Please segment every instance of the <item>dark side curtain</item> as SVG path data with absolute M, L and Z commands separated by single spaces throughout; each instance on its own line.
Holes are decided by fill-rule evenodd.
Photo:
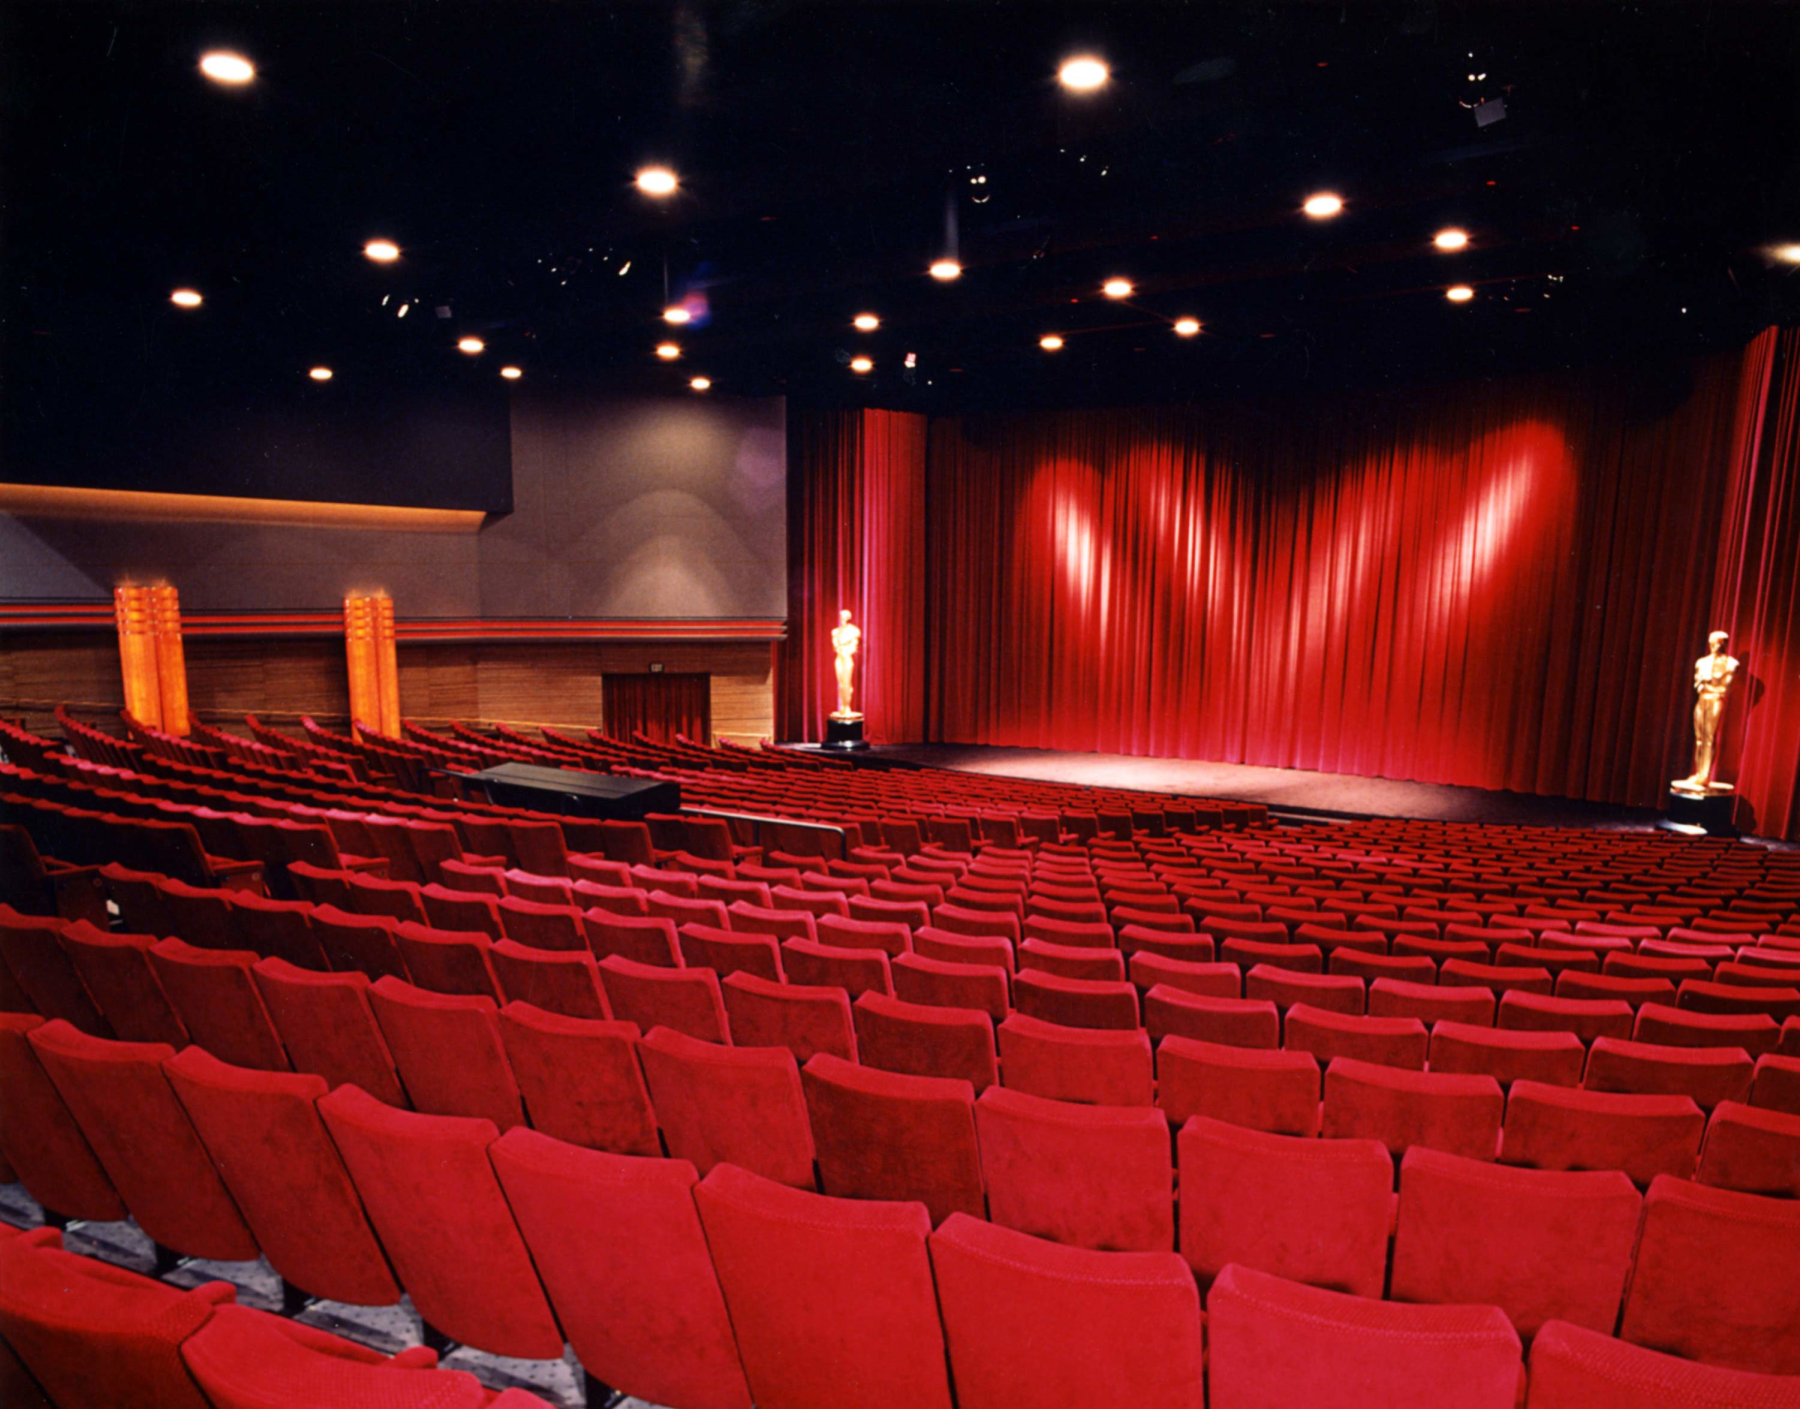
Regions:
M 604 674 L 602 681 L 602 704 L 605 732 L 621 741 L 640 730 L 654 740 L 670 743 L 678 732 L 699 743 L 711 743 L 710 675 L 685 673 Z

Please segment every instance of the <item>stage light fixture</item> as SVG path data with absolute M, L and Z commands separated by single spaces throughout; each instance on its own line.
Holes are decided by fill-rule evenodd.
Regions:
M 691 311 L 683 305 L 673 305 L 664 309 L 662 316 L 664 321 L 672 325 L 685 325 L 691 321 Z
M 1462 250 L 1469 244 L 1469 234 L 1460 228 L 1450 227 L 1439 231 L 1434 237 L 1433 244 L 1440 251 L 1450 252 Z
M 860 313 L 853 318 L 853 325 L 857 330 L 867 332 L 875 331 L 880 325 L 880 320 L 878 316 L 872 313 Z
M 499 373 L 502 378 L 510 381 L 522 378 L 522 369 L 516 366 L 509 365 L 501 368 Z
M 948 282 L 959 278 L 962 272 L 962 267 L 955 259 L 944 258 L 936 261 L 930 266 L 928 271 L 933 278 L 942 282 Z
M 331 380 L 334 371 L 329 367 L 321 365 L 312 367 L 307 374 L 315 382 L 323 382 Z
M 1091 92 L 1105 85 L 1110 77 L 1109 66 L 1102 60 L 1089 54 L 1069 58 L 1059 67 L 1058 78 L 1064 87 L 1076 92 Z
M 1445 298 L 1454 303 L 1466 303 L 1474 298 L 1474 290 L 1468 285 L 1458 285 L 1446 289 Z
M 866 356 L 858 356 L 851 359 L 848 365 L 851 371 L 858 374 L 865 374 L 873 370 L 874 364 L 872 359 Z
M 397 260 L 400 255 L 400 249 L 394 242 L 384 239 L 374 239 L 366 244 L 363 252 L 369 260 L 379 263 L 388 263 Z
M 234 86 L 240 86 L 253 81 L 256 71 L 254 65 L 244 56 L 228 51 L 210 51 L 200 58 L 199 67 L 204 76 L 217 83 Z
M 1114 299 L 1122 299 L 1130 297 L 1134 291 L 1134 287 L 1131 282 L 1122 278 L 1114 278 L 1108 280 L 1103 284 L 1102 291 L 1106 297 Z
M 1342 198 L 1335 193 L 1327 192 L 1320 192 L 1307 197 L 1302 208 L 1305 214 L 1314 219 L 1325 219 L 1334 217 L 1341 213 L 1343 206 Z
M 1783 262 L 1795 264 L 1800 264 L 1800 243 L 1790 243 L 1778 246 L 1773 251 L 1774 257 Z
M 485 349 L 485 344 L 482 339 L 472 336 L 466 336 L 458 340 L 456 345 L 459 350 L 471 356 L 481 354 Z
M 188 288 L 179 288 L 172 291 L 170 295 L 170 302 L 176 306 L 185 309 L 198 308 L 203 302 L 202 296 L 198 291 Z
M 641 169 L 636 173 L 635 182 L 638 189 L 647 195 L 662 197 L 672 194 L 678 187 L 679 183 L 675 174 L 667 168 L 653 166 Z
M 678 344 L 671 342 L 665 342 L 658 345 L 654 351 L 661 360 L 670 361 L 678 359 L 681 355 L 681 349 Z
M 1062 349 L 1066 341 L 1059 335 L 1052 333 L 1043 335 L 1039 340 L 1040 349 L 1053 352 Z
M 1191 317 L 1185 317 L 1175 320 L 1172 330 L 1180 337 L 1191 337 L 1197 335 L 1201 330 L 1201 324 L 1198 320 Z
M 696 376 L 689 381 L 690 388 L 697 392 L 704 392 L 710 389 L 712 384 L 709 378 L 702 376 Z

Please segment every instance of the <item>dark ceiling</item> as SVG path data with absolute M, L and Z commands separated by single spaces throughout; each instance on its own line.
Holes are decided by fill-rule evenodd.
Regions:
M 43 4 L 13 2 L 4 13 L 7 407 L 15 448 L 73 418 L 153 403 L 201 409 L 299 384 L 315 362 L 333 366 L 332 396 L 499 388 L 498 366 L 516 362 L 528 378 L 678 390 L 704 372 L 716 391 L 935 409 L 1185 399 L 1248 392 L 1384 387 L 1726 344 L 1773 320 L 1800 318 L 1800 266 L 1770 260 L 1766 247 L 1800 237 L 1800 8 L 1747 5 L 864 4 L 750 0 L 675 3 Z M 227 91 L 199 77 L 197 55 L 218 45 L 243 51 L 260 69 L 249 88 Z M 1059 59 L 1086 49 L 1112 62 L 1109 88 L 1077 98 L 1054 81 Z M 682 361 L 657 363 L 664 301 L 692 296 L 705 318 L 678 332 Z M 681 192 L 659 204 L 632 189 L 632 172 L 651 159 L 680 171 Z M 1346 199 L 1339 219 L 1308 221 L 1299 202 L 1324 187 Z M 952 238 L 967 273 L 942 286 L 924 272 Z M 1431 233 L 1453 223 L 1474 237 L 1465 253 L 1435 253 Z M 404 247 L 399 263 L 377 267 L 359 252 L 377 234 Z M 205 307 L 183 314 L 166 300 L 179 284 L 201 289 Z M 1137 283 L 1125 304 L 1100 298 L 1098 284 L 1116 274 Z M 1478 126 L 1471 102 L 1502 99 L 1505 119 Z M 1174 337 L 1176 315 L 1204 320 L 1201 337 Z M 865 309 L 884 319 L 872 336 L 848 326 Z M 453 350 L 471 332 L 488 342 L 479 359 Z M 1457 281 L 1477 292 L 1460 307 L 1442 296 Z M 877 365 L 859 378 L 844 363 L 862 351 Z M 1067 338 L 1055 356 L 1036 346 L 1046 330 Z

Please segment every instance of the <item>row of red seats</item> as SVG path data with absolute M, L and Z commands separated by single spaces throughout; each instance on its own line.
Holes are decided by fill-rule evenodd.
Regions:
M 235 1071 L 198 1052 L 104 1044 L 59 1025 L 28 1032 L 27 1045 L 142 1223 L 228 1258 L 264 1249 L 279 1268 L 360 1298 L 406 1290 L 433 1329 L 497 1353 L 552 1358 L 567 1338 L 594 1377 L 677 1409 L 712 1405 L 949 1402 L 943 1345 L 959 1404 L 1014 1405 L 1075 1383 L 1086 1402 L 1201 1404 L 1201 1323 L 1192 1254 L 1087 1248 L 916 1203 L 875 1196 L 854 1201 L 798 1190 L 719 1160 L 699 1184 L 695 1164 L 588 1151 L 535 1131 L 390 1109 L 350 1086 L 327 1093 L 317 1079 Z M 1673 1379 L 1716 1392 L 1793 1398 L 1800 1373 L 1800 1348 L 1786 1332 L 1800 1308 L 1789 1272 L 1800 1252 L 1800 1205 L 1659 1178 L 1644 1199 L 1620 1176 L 1508 1171 L 1418 1148 L 1402 1163 L 1397 1210 L 1387 1152 L 1360 1140 L 1314 1142 L 1315 1160 L 1269 1159 L 1280 1140 L 1197 1118 L 1182 1130 L 1183 1231 L 1215 1259 L 1204 1268 L 1213 1403 L 1515 1402 L 1520 1335 L 1634 1367 L 1644 1382 L 1614 1403 L 1652 1403 Z M 1058 1163 L 1091 1143 L 1033 1109 L 1056 1105 L 995 1090 L 975 1112 L 1004 1186 L 1046 1194 Z M 1061 1190 L 1062 1225 L 1093 1218 L 1092 1189 Z M 1133 1171 L 1117 1136 L 1096 1174 L 1129 1185 Z M 938 1354 L 916 1353 L 908 1325 L 936 1330 Z M 1390 1223 L 1395 1233 L 1388 1301 L 1379 1300 Z M 1252 1269 L 1257 1257 L 1290 1263 L 1298 1278 Z M 187 1159 L 152 1127 L 188 1134 Z M 1255 1345 L 1280 1353 L 1278 1367 L 1256 1366 Z M 894 1261 L 899 1231 L 916 1270 Z M 1367 1294 L 1302 1285 L 1307 1275 Z

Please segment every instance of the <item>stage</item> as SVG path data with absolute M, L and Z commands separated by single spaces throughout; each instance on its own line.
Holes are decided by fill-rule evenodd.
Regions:
M 1573 826 L 1622 830 L 1654 830 L 1662 819 L 1656 810 L 1464 787 L 1300 770 L 1187 760 L 1010 747 L 932 744 L 874 746 L 862 757 L 873 764 L 926 766 L 1034 780 L 1128 788 L 1263 803 L 1280 815 L 1329 821 L 1384 816 L 1535 826 Z

